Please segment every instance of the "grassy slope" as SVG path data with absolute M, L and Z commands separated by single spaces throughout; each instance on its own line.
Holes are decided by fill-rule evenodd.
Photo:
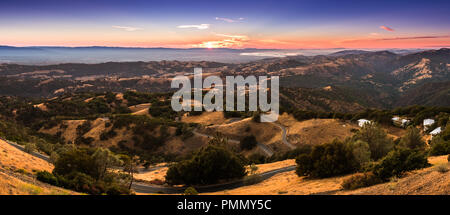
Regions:
M 76 194 L 78 193 L 60 188 L 43 183 L 40 182 L 34 179 L 33 172 L 38 171 L 46 170 L 51 172 L 53 168 L 53 165 L 41 159 L 37 158 L 18 149 L 8 144 L 2 140 L 0 140 L 0 195 L 62 195 Z

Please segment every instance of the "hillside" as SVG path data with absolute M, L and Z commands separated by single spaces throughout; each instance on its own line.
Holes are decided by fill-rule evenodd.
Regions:
M 44 170 L 52 172 L 53 165 L 43 160 L 22 151 L 10 145 L 4 141 L 0 139 L 0 195 L 73 195 L 78 193 L 71 191 L 56 187 L 40 182 L 35 179 L 34 173 L 37 171 L 42 171 Z
M 432 195 L 446 195 L 450 194 L 450 171 L 442 173 L 436 171 L 436 166 L 444 162 L 444 159 L 448 168 L 450 165 L 446 160 L 447 156 L 441 156 L 437 157 L 431 157 L 429 162 L 435 166 L 419 170 L 414 171 L 403 177 L 398 180 L 365 188 L 361 188 L 353 191 L 342 191 L 341 183 L 351 175 L 319 179 L 307 179 L 304 177 L 300 177 L 293 171 L 278 174 L 269 179 L 257 184 L 229 190 L 212 193 L 204 193 L 208 195 L 297 195 L 331 194 L 344 195 Z
M 170 87 L 170 79 L 178 75 L 187 75 L 192 78 L 193 67 L 202 67 L 204 75 L 217 75 L 223 77 L 230 75 L 257 75 L 275 75 L 280 76 L 280 84 L 282 88 L 281 103 L 307 110 L 315 110 L 347 112 L 353 112 L 368 108 L 391 108 L 403 105 L 448 105 L 444 101 L 448 100 L 448 89 L 443 86 L 449 79 L 450 51 L 444 48 L 439 50 L 428 50 L 415 53 L 398 54 L 388 51 L 379 51 L 373 52 L 352 50 L 330 55 L 304 56 L 293 56 L 282 58 L 275 58 L 235 64 L 203 61 L 171 61 L 129 62 L 112 62 L 97 64 L 76 64 L 70 63 L 64 64 L 40 66 L 9 64 L 0 64 L 0 95 L 9 95 L 33 97 L 52 97 L 66 93 L 83 92 L 124 92 L 131 90 L 150 92 L 165 92 L 174 91 Z M 440 87 L 430 89 L 434 84 Z M 330 86 L 329 90 L 323 90 Z

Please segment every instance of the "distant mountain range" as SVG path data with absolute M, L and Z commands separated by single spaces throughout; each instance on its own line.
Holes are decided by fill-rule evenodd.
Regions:
M 240 63 L 253 61 L 271 57 L 281 57 L 295 55 L 304 55 L 308 56 L 323 55 L 327 55 L 333 53 L 337 56 L 352 53 L 360 53 L 365 51 L 353 50 L 347 50 L 343 48 L 325 49 L 257 49 L 251 48 L 241 49 L 219 48 L 212 49 L 200 48 L 167 48 L 159 47 L 155 48 L 117 47 L 92 46 L 86 47 L 65 47 L 43 46 L 17 47 L 11 46 L 0 46 L 0 63 L 13 63 L 31 65 L 47 65 L 63 63 L 93 63 L 116 62 L 147 61 L 173 60 L 184 61 L 213 61 L 225 63 Z M 392 52 L 401 54 L 423 51 L 419 49 L 393 49 Z
M 172 60 L 128 62 L 111 62 L 95 64 L 70 63 L 51 65 L 40 65 L 0 64 L 0 95 L 37 96 L 51 97 L 59 94 L 84 91 L 104 92 L 108 91 L 121 92 L 128 90 L 151 91 L 165 92 L 170 90 L 170 78 L 177 75 L 192 74 L 194 67 L 204 67 L 204 73 L 220 75 L 280 75 L 281 92 L 287 105 L 302 109 L 311 109 L 327 111 L 358 111 L 368 107 L 389 108 L 418 104 L 427 105 L 450 106 L 450 49 L 443 48 L 438 50 L 411 50 L 409 54 L 405 54 L 405 50 L 387 51 L 341 50 L 325 55 L 306 56 L 302 55 L 279 58 L 265 58 L 243 63 L 221 63 L 213 61 L 176 61 Z M 181 52 L 204 53 L 231 56 L 231 52 L 241 53 L 262 52 L 262 50 L 204 49 L 180 49 Z M 59 48 L 51 47 L 52 52 L 60 49 L 81 50 L 86 49 L 90 52 L 117 54 L 109 50 L 117 49 L 124 53 L 127 48 L 98 47 L 72 48 L 63 47 Z M 0 47 L 0 50 L 17 50 L 30 54 L 35 50 L 46 49 L 42 47 Z M 172 53 L 179 49 L 160 49 Z M 281 50 L 264 50 L 270 52 Z M 141 49 L 147 51 L 156 49 Z

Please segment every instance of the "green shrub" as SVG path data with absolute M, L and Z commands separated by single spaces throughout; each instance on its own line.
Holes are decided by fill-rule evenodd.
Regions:
M 425 148 L 425 143 L 422 139 L 422 137 L 418 128 L 411 126 L 410 125 L 407 129 L 407 133 L 400 139 L 400 145 L 411 149 L 417 149 L 421 150 Z
M 344 143 L 335 140 L 331 143 L 323 144 L 314 146 L 310 154 L 302 154 L 296 159 L 297 167 L 296 173 L 300 176 L 308 176 L 321 178 L 328 177 L 350 173 L 356 171 L 359 167 L 356 161 L 352 152 Z
M 32 153 L 36 151 L 37 148 L 35 144 L 31 143 L 26 143 L 24 149 L 24 151 L 28 153 Z
M 372 123 L 370 124 L 365 124 L 361 130 L 356 133 L 353 137 L 353 141 L 360 140 L 366 142 L 369 146 L 371 154 L 371 160 L 377 160 L 383 157 L 392 150 L 393 150 L 394 146 L 392 139 L 389 138 L 384 130 L 377 124 Z
M 362 173 L 356 174 L 347 179 L 343 181 L 342 185 L 343 189 L 350 190 L 358 189 L 359 188 L 366 187 L 381 183 L 383 182 L 382 180 L 371 172 L 367 172 L 369 173 Z
M 247 174 L 243 164 L 236 155 L 222 147 L 214 145 L 208 145 L 207 147 L 203 148 L 196 152 L 190 160 L 186 160 L 179 162 L 168 169 L 166 176 L 166 181 L 170 184 L 185 184 L 189 185 L 200 184 L 211 184 L 226 180 L 237 178 L 241 178 Z
M 251 135 L 249 136 L 247 136 L 243 138 L 240 142 L 240 146 L 241 150 L 250 150 L 254 148 L 255 146 L 256 148 L 257 142 L 255 136 Z
M 441 164 L 437 166 L 436 167 L 436 171 L 440 172 L 441 173 L 445 173 L 449 171 L 448 166 L 447 168 L 447 164 Z
M 385 181 L 394 176 L 400 177 L 406 172 L 412 170 L 423 168 L 430 166 L 430 165 L 424 152 L 420 152 L 416 150 L 413 150 L 405 148 L 401 148 L 391 152 L 378 163 L 374 166 L 373 171 L 376 176 Z
M 189 187 L 184 191 L 184 195 L 198 195 L 198 194 L 197 190 L 193 187 L 191 187 L 193 186 Z
M 58 181 L 57 177 L 56 177 L 51 173 L 47 171 L 40 171 L 36 173 L 37 179 L 38 180 L 43 182 L 46 183 L 56 186 L 58 186 Z
M 357 142 L 349 142 L 347 146 L 352 152 L 356 162 L 358 163 L 360 167 L 362 167 L 366 165 L 370 160 L 371 156 L 370 148 L 368 144 L 368 143 L 365 142 L 360 140 L 355 141 Z
M 431 155 L 435 156 L 439 155 L 443 155 L 450 154 L 450 141 L 446 141 L 440 136 L 435 136 L 431 142 L 430 156 Z

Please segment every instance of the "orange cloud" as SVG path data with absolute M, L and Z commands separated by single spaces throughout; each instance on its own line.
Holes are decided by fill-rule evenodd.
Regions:
M 220 40 L 206 41 L 200 42 L 202 43 L 192 45 L 193 47 L 206 48 L 231 48 L 242 47 L 249 39 L 247 36 L 243 35 L 234 35 L 216 34 L 216 36 L 225 37 L 225 39 Z
M 389 27 L 385 26 L 380 26 L 380 28 L 386 30 L 387 31 L 391 31 L 391 32 L 395 31 L 395 30 Z

